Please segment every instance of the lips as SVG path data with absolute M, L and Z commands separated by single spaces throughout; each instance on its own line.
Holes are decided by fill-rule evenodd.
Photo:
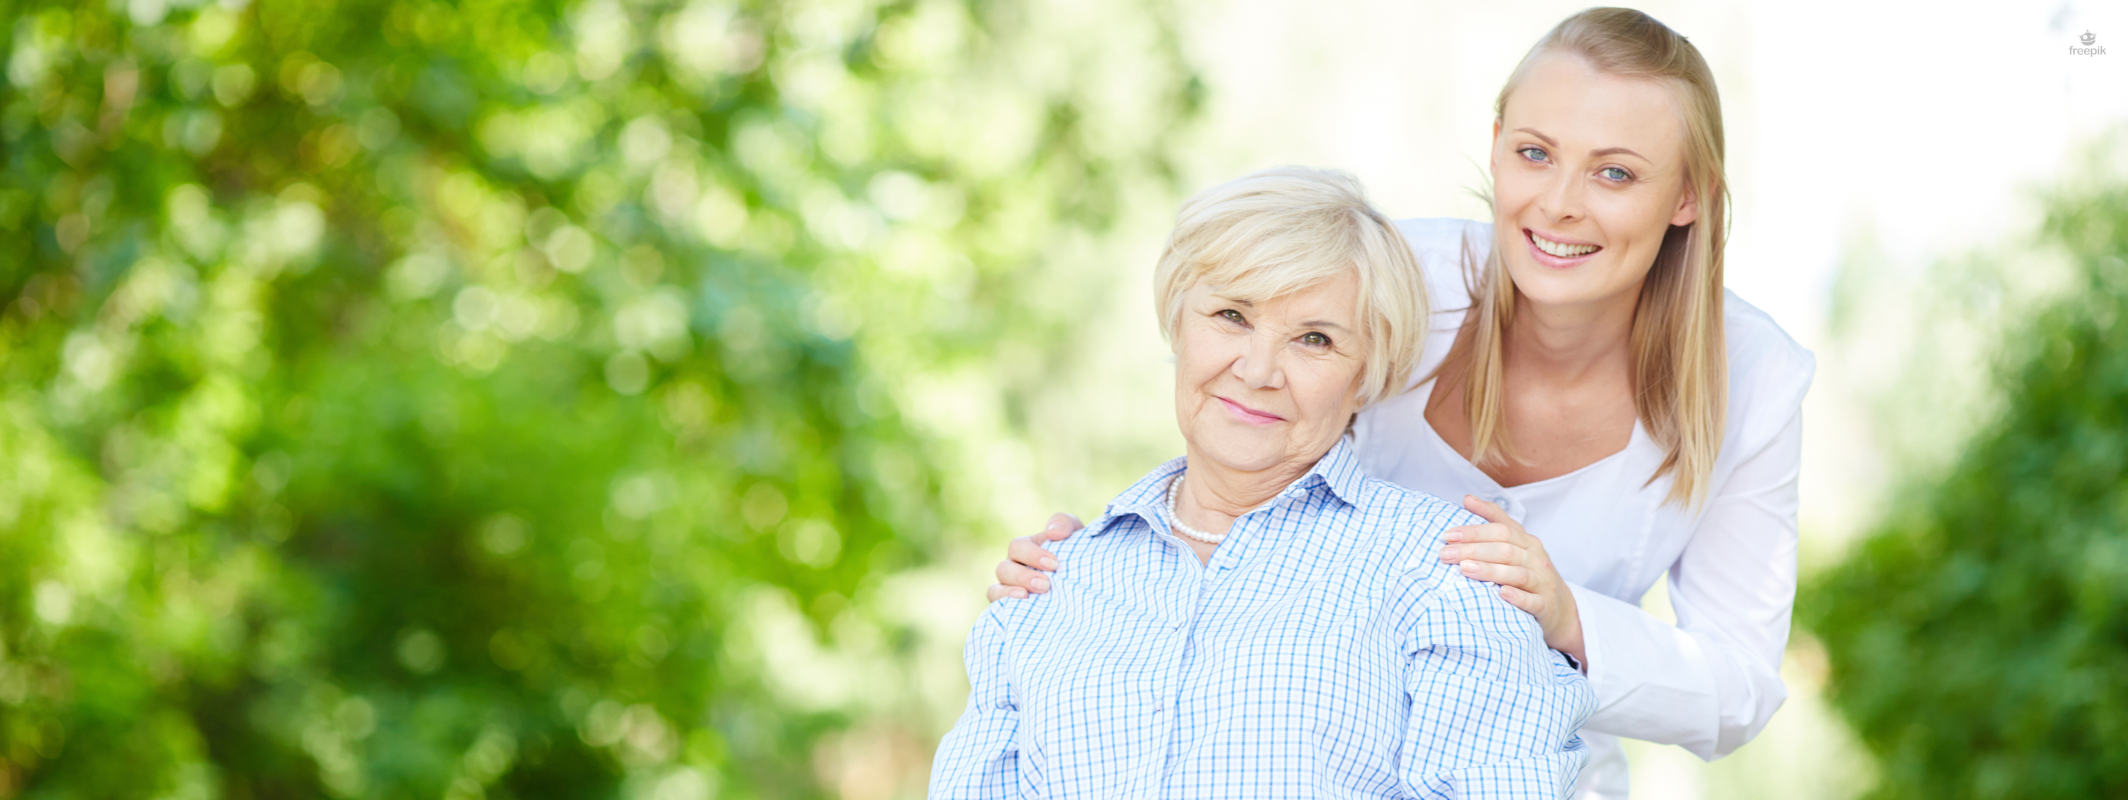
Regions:
M 1533 248 L 1544 254 L 1559 259 L 1570 260 L 1579 259 L 1599 251 L 1603 248 L 1598 245 L 1555 239 L 1539 234 L 1533 230 L 1525 229 L 1524 231 Z
M 1602 250 L 1601 246 L 1584 243 L 1570 242 L 1553 239 L 1540 235 L 1529 229 L 1523 229 L 1531 259 L 1540 266 L 1552 269 L 1563 270 L 1576 268 L 1588 262 L 1593 255 Z M 1560 255 L 1560 253 L 1573 253 L 1577 255 Z
M 1222 397 L 1216 397 L 1226 408 L 1233 415 L 1242 421 L 1254 424 L 1263 425 L 1283 421 L 1281 417 L 1252 409 Z

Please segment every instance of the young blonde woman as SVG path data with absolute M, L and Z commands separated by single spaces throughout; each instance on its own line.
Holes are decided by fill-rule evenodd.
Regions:
M 1794 597 L 1800 410 L 1814 361 L 1764 313 L 1724 291 L 1722 272 L 1728 197 L 1719 98 L 1706 61 L 1683 37 L 1637 10 L 1598 8 L 1566 18 L 1527 54 L 1498 95 L 1491 153 L 1493 221 L 1421 220 L 1401 223 L 1435 297 L 1431 331 L 1412 391 L 1359 412 L 1351 433 L 1360 460 L 1374 476 L 1462 502 L 1489 523 L 1453 531 L 1438 557 L 1499 586 L 1500 597 L 1536 617 L 1548 644 L 1581 665 L 1599 704 L 1582 731 L 1592 750 L 1576 796 L 1626 797 L 1627 772 L 1618 737 L 1678 745 L 1711 760 L 1754 738 L 1786 696 L 1778 673 Z M 1056 560 L 1040 547 L 1077 529 L 1077 520 L 1060 514 L 1043 533 L 1014 540 L 991 597 L 1046 591 Z M 1644 613 L 1637 600 L 1667 571 L 1675 626 Z

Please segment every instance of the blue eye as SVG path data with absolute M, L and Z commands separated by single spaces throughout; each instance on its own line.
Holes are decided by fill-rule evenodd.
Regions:
M 1599 172 L 1605 179 L 1615 182 L 1626 182 L 1632 180 L 1632 175 L 1622 168 L 1613 166 L 1604 169 Z
M 1516 152 L 1528 160 L 1538 162 L 1548 162 L 1548 154 L 1540 148 L 1531 146 L 1522 148 Z

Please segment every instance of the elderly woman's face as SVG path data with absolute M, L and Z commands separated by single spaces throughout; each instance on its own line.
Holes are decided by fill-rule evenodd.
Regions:
M 1198 285 L 1185 293 L 1176 338 L 1176 407 L 1178 422 L 1193 456 L 1206 458 L 1227 469 L 1248 473 L 1285 467 L 1305 470 L 1335 445 L 1356 409 L 1364 348 L 1357 315 L 1358 281 L 1351 272 L 1304 290 L 1252 303 L 1221 295 L 1217 288 Z

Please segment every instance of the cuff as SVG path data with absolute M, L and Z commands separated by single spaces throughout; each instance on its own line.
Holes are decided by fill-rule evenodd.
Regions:
M 1713 692 L 1703 655 L 1696 642 L 1671 625 L 1653 617 L 1635 605 L 1578 585 L 1569 584 L 1581 616 L 1586 662 L 1582 666 L 1597 700 L 1597 708 L 1584 727 L 1598 732 L 1684 746 L 1696 753 L 1712 746 Z
M 1568 660 L 1589 677 L 1592 689 L 1598 689 L 1599 708 L 1608 705 L 1613 695 L 1599 690 L 1598 677 L 1609 677 L 1612 659 L 1609 650 L 1611 636 L 1607 635 L 1616 624 L 1617 606 L 1624 605 L 1622 601 L 1588 588 L 1569 582 L 1568 587 L 1574 598 L 1580 619 L 1582 634 L 1584 659 L 1577 663 L 1571 656 Z

